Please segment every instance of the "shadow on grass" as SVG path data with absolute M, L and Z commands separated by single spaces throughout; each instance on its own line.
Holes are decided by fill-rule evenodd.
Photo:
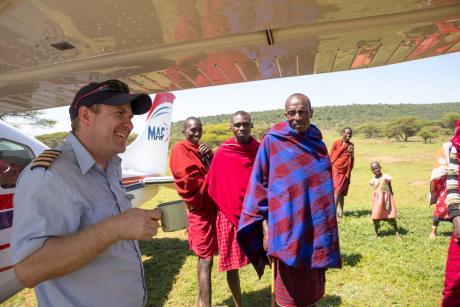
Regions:
M 353 267 L 362 259 L 362 255 L 361 254 L 354 253 L 350 254 L 341 254 L 344 267 L 346 265 Z
M 342 303 L 341 297 L 336 295 L 325 295 L 318 303 L 316 306 L 340 306 Z
M 392 229 L 383 229 L 385 230 L 380 229 L 379 232 L 379 237 L 391 236 L 395 236 L 395 233 L 394 229 L 390 228 Z M 402 227 L 398 226 L 398 230 L 401 236 L 403 236 L 407 234 L 408 232 L 408 230 Z M 383 222 L 381 220 L 381 226 Z
M 152 241 L 144 241 L 140 242 L 140 247 L 143 257 L 150 257 L 142 263 L 144 264 L 145 281 L 148 293 L 148 297 L 147 306 L 163 306 L 173 285 L 176 275 L 180 272 L 181 268 L 184 263 L 187 256 L 192 254 L 188 249 L 188 242 L 185 240 L 180 240 L 176 238 L 159 238 Z
M 371 210 L 363 209 L 361 209 L 359 210 L 345 211 L 344 214 L 345 217 L 355 217 L 370 216 L 371 214 Z
M 265 288 L 257 291 L 246 292 L 242 293 L 242 304 L 245 306 L 270 306 L 271 296 L 270 286 Z M 234 301 L 230 295 L 226 300 L 219 302 L 213 303 L 213 305 L 218 306 L 235 306 Z
M 438 231 L 437 233 L 437 236 L 441 236 L 450 237 L 452 236 L 452 230 L 450 231 L 440 231 L 442 232 Z
M 270 286 L 265 288 L 257 291 L 250 292 L 246 292 L 242 294 L 242 302 L 244 306 L 270 306 L 271 299 Z M 325 295 L 317 304 L 316 306 L 341 306 L 342 301 L 340 296 L 332 295 Z M 224 301 L 215 303 L 215 306 L 235 306 L 235 305 L 231 296 Z

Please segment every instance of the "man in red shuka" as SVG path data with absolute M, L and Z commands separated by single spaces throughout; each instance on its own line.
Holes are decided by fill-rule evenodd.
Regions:
M 350 142 L 352 135 L 352 128 L 347 127 L 342 130 L 343 138 L 335 141 L 332 145 L 330 152 L 330 158 L 332 165 L 332 170 L 334 189 L 334 196 L 337 209 L 337 217 L 341 218 L 344 208 L 344 197 L 347 195 L 350 182 L 351 174 L 354 164 L 354 144 Z
M 184 122 L 182 131 L 185 135 L 185 139 L 175 144 L 171 152 L 170 163 L 170 168 L 174 178 L 174 182 L 177 192 L 185 201 L 188 211 L 188 232 L 189 248 L 198 256 L 197 269 L 198 289 L 197 306 L 202 307 L 211 307 L 211 272 L 213 261 L 213 256 L 217 249 L 217 244 L 215 228 L 215 205 L 207 192 L 207 185 L 205 180 L 213 155 L 211 148 L 206 144 L 198 145 L 202 135 L 202 123 L 198 118 L 192 117 L 188 117 Z
M 227 281 L 233 297 L 234 302 L 237 307 L 241 306 L 241 293 L 238 269 L 247 265 L 249 260 L 240 248 L 238 244 L 236 236 L 244 198 L 252 169 L 259 145 L 259 143 L 250 135 L 252 126 L 250 113 L 239 111 L 233 114 L 230 124 L 230 129 L 234 135 L 220 146 L 215 155 L 207 177 L 208 185 L 208 193 L 217 205 L 218 209 L 216 225 L 219 255 L 219 272 L 227 271 Z

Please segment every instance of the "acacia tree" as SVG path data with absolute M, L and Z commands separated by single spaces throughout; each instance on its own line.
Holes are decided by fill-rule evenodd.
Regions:
M 377 136 L 381 133 L 381 129 L 382 130 L 380 126 L 372 123 L 368 123 L 370 124 L 365 124 L 357 127 L 357 132 L 363 134 L 365 138 L 372 138 Z
M 389 138 L 395 138 L 403 140 L 405 142 L 407 142 L 409 137 L 414 136 L 421 129 L 420 124 L 420 119 L 411 116 L 409 117 L 403 117 L 397 118 L 390 122 L 386 127 L 386 136 Z
M 460 119 L 460 113 L 454 112 L 448 112 L 450 113 L 445 113 L 442 117 L 440 121 L 440 125 L 445 128 L 447 128 L 451 131 L 454 131 L 455 129 L 457 119 Z
M 432 139 L 438 136 L 437 131 L 432 127 L 425 127 L 421 129 L 417 134 L 419 136 L 423 139 L 425 144 L 429 141 L 430 143 Z
M 57 121 L 48 119 L 42 118 L 43 112 L 37 111 L 28 111 L 26 112 L 18 112 L 6 113 L 0 114 L 0 119 L 13 125 L 18 125 L 17 121 L 20 120 L 22 123 L 31 125 L 42 128 L 53 127 Z

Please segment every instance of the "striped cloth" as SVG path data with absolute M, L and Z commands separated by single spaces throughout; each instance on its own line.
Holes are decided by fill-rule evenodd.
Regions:
M 244 202 L 237 236 L 240 246 L 251 261 L 260 277 L 263 273 L 265 265 L 268 261 L 267 254 L 263 248 L 263 239 L 262 220 L 268 219 L 268 255 L 277 258 L 287 265 L 296 268 L 321 269 L 341 267 L 341 261 L 331 171 L 331 166 L 326 147 L 322 140 L 321 132 L 312 124 L 304 134 L 299 134 L 284 121 L 275 125 L 265 136 L 257 154 Z
M 219 259 L 218 268 L 219 272 L 224 272 L 229 270 L 233 270 L 241 268 L 247 265 L 250 261 L 243 252 L 238 245 L 236 236 L 237 232 L 237 227 L 234 226 L 220 210 L 217 214 L 216 226 L 218 243 Z
M 457 149 L 453 145 L 450 152 L 450 159 L 448 169 L 446 184 L 447 195 L 446 196 L 446 202 L 448 206 L 449 215 L 450 219 L 456 216 L 460 215 L 460 198 L 458 190 L 458 181 L 459 165 L 457 155 Z
M 307 269 L 303 270 L 295 269 L 285 265 L 281 262 L 277 260 L 276 265 L 277 267 L 275 281 L 275 292 L 276 302 L 279 306 L 288 307 L 304 307 L 313 305 L 323 297 L 325 292 L 325 269 Z
M 452 219 L 460 215 L 459 179 L 459 164 L 460 138 L 460 120 L 457 120 L 455 133 L 451 141 L 453 146 L 450 151 L 446 185 L 447 194 L 446 198 L 446 202 L 448 206 L 449 216 Z M 446 265 L 446 269 L 444 285 L 442 307 L 459 306 L 460 302 L 460 249 L 459 245 L 455 240 L 455 235 L 453 232 L 450 244 L 448 254 Z

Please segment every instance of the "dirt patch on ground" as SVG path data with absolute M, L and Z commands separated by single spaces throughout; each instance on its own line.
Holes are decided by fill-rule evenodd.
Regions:
M 392 163 L 405 162 L 414 161 L 406 158 L 391 156 L 375 156 L 373 157 L 367 157 L 368 160 L 373 161 L 379 161 L 377 162 L 388 164 Z
M 410 182 L 409 186 L 428 186 L 429 182 L 426 180 L 417 180 Z
M 434 160 L 434 154 L 432 153 L 417 153 L 415 156 L 411 157 L 385 156 L 367 156 L 363 157 L 370 161 L 378 161 L 381 163 L 389 164 L 393 163 L 410 162 Z

